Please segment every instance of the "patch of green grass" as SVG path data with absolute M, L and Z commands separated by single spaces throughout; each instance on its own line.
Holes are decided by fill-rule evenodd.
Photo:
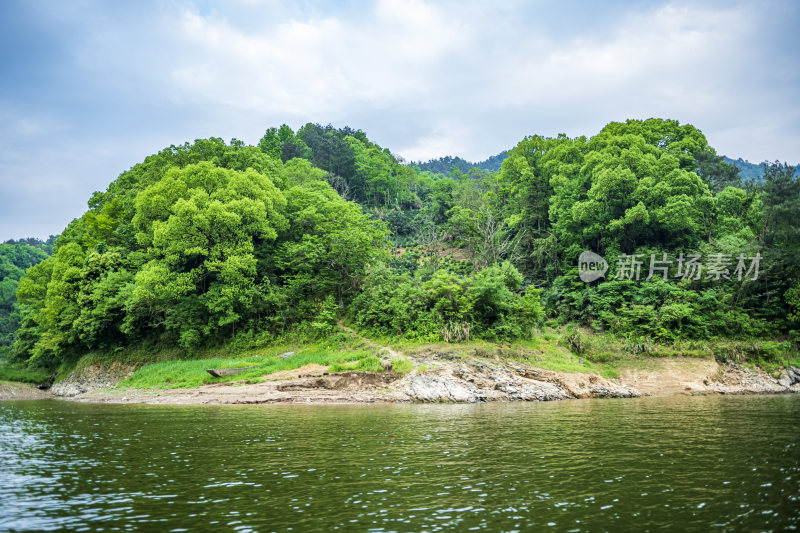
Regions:
M 330 366 L 330 371 L 340 371 L 333 368 L 361 371 L 380 371 L 382 367 L 378 358 L 366 352 L 342 352 L 310 348 L 285 359 L 275 356 L 256 356 L 229 358 L 212 358 L 193 360 L 176 360 L 162 361 L 144 366 L 134 373 L 131 377 L 120 383 L 118 387 L 145 388 L 190 388 L 206 384 L 233 381 L 262 382 L 264 377 L 277 371 L 292 370 L 311 364 Z M 255 367 L 240 374 L 216 378 L 207 373 L 206 369 L 240 368 L 250 366 Z
M 383 371 L 380 359 L 374 355 L 367 355 L 369 356 L 352 361 L 335 361 L 330 364 L 329 371 L 332 372 L 347 372 L 354 371 L 377 372 Z
M 552 347 L 539 354 L 525 358 L 514 358 L 518 361 L 533 366 L 559 372 L 574 373 L 594 373 L 606 378 L 610 378 L 619 377 L 619 372 L 610 364 L 593 362 L 584 358 L 582 365 L 581 358 L 573 354 L 567 350 L 559 347 Z
M 594 360 L 589 358 L 588 354 L 576 355 L 560 343 L 560 336 L 544 334 L 534 339 L 523 341 L 519 341 L 513 345 L 510 350 L 505 350 L 514 360 L 532 366 L 559 372 L 576 373 L 594 373 L 607 378 L 619 377 L 619 372 L 614 363 L 617 354 L 607 360 Z
M 42 370 L 33 370 L 22 368 L 0 363 L 0 381 L 7 381 L 37 384 L 45 382 L 50 378 L 50 373 Z
M 750 366 L 754 365 L 762 368 L 768 372 L 774 372 L 798 361 L 798 354 L 796 346 L 788 340 L 781 342 L 776 340 L 758 339 L 740 340 L 736 341 L 719 339 L 712 344 L 711 348 L 717 361 L 735 363 Z
M 107 367 L 113 364 L 118 364 L 134 368 L 140 368 L 150 364 L 163 362 L 178 361 L 222 359 L 223 360 L 275 356 L 290 351 L 301 351 L 297 345 L 286 342 L 278 342 L 269 346 L 247 346 L 246 348 L 236 347 L 234 343 L 226 343 L 214 345 L 204 346 L 189 352 L 182 348 L 171 346 L 166 346 L 157 339 L 146 339 L 138 343 L 124 348 L 120 347 L 106 351 L 92 351 L 84 354 L 78 359 L 66 359 L 57 369 L 55 382 L 64 379 L 74 371 L 91 366 Z M 208 366 L 207 368 L 220 368 Z
M 595 372 L 607 377 L 614 377 L 624 368 L 646 369 L 653 367 L 660 358 L 687 358 L 710 359 L 715 358 L 719 361 L 729 361 L 761 368 L 771 372 L 778 372 L 793 361 L 800 362 L 790 343 L 767 339 L 753 340 L 711 339 L 694 340 L 658 341 L 650 339 L 633 339 L 605 332 L 593 332 L 584 328 L 548 327 L 533 339 L 514 343 L 534 352 L 528 364 L 554 370 L 570 372 Z M 583 365 L 576 364 L 581 356 L 585 359 Z M 579 337 L 578 342 L 570 342 L 571 336 Z
M 393 371 L 399 374 L 406 374 L 412 371 L 414 367 L 413 363 L 403 358 L 392 360 L 392 367 Z
M 778 360 L 770 360 L 760 359 L 755 361 L 753 365 L 744 364 L 747 366 L 756 366 L 760 367 L 765 371 L 771 374 L 778 376 L 783 369 L 792 366 L 800 368 L 800 356 L 790 357 L 792 356 L 786 356 L 788 357 Z

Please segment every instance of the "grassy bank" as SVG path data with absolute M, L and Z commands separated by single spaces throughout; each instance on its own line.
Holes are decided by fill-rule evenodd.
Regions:
M 179 360 L 165 361 L 146 365 L 120 384 L 121 387 L 145 388 L 184 388 L 228 381 L 240 381 L 250 383 L 263 381 L 276 372 L 293 370 L 309 365 L 317 365 L 327 367 L 330 372 L 354 371 L 382 371 L 380 360 L 374 355 L 366 351 L 356 352 L 333 351 L 311 347 L 286 358 L 275 356 L 258 356 L 227 358 L 213 358 L 194 360 Z M 240 374 L 215 378 L 205 371 L 210 368 L 224 369 L 254 367 Z
M 646 337 L 631 336 L 623 337 L 600 333 L 568 326 L 560 330 L 558 336 L 558 344 L 594 363 L 601 363 L 614 368 L 637 367 L 647 366 L 648 361 L 661 358 L 680 357 L 690 357 L 713 359 L 721 363 L 734 363 L 751 367 L 757 367 L 772 373 L 791 365 L 800 366 L 800 355 L 795 344 L 786 338 L 760 339 L 732 339 L 682 340 L 668 343 L 656 341 Z
M 20 383 L 39 384 L 48 381 L 50 377 L 50 373 L 42 370 L 33 370 L 10 365 L 0 362 L 0 381 L 18 382 Z
M 800 356 L 792 343 L 783 339 L 682 341 L 669 344 L 655 342 L 647 338 L 622 338 L 571 326 L 559 327 L 550 326 L 543 329 L 532 339 L 512 342 L 473 341 L 457 343 L 428 343 L 394 338 L 364 337 L 347 327 L 341 327 L 323 341 L 302 343 L 300 339 L 284 339 L 278 342 L 238 344 L 233 342 L 200 348 L 191 352 L 161 345 L 156 341 L 145 341 L 133 346 L 106 352 L 92 352 L 61 365 L 56 374 L 57 381 L 84 367 L 119 367 L 125 376 L 133 367 L 137 371 L 120 386 L 138 388 L 184 388 L 222 382 L 254 382 L 266 380 L 275 372 L 290 371 L 309 365 L 320 365 L 332 372 L 351 371 L 382 371 L 381 359 L 388 347 L 396 372 L 403 373 L 433 369 L 444 360 L 485 360 L 526 365 L 560 372 L 597 374 L 606 378 L 616 378 L 624 368 L 649 368 L 658 358 L 693 357 L 762 368 L 776 374 L 787 365 L 800 366 Z M 51 373 L 0 364 L 0 380 L 40 383 L 50 380 Z M 215 378 L 205 371 L 210 368 L 234 368 L 254 367 L 239 375 Z M 281 353 L 296 352 L 290 357 L 282 358 Z
M 448 358 L 465 358 L 476 357 L 523 363 L 532 366 L 562 372 L 595 373 L 607 378 L 618 377 L 621 370 L 628 368 L 649 368 L 657 360 L 666 358 L 687 357 L 715 360 L 722 363 L 734 363 L 750 367 L 759 367 L 773 374 L 790 365 L 800 366 L 800 355 L 792 342 L 781 339 L 732 340 L 728 339 L 688 340 L 669 343 L 660 343 L 648 338 L 634 337 L 620 337 L 605 333 L 595 333 L 585 329 L 568 326 L 543 328 L 533 339 L 507 342 L 470 341 L 455 344 L 439 343 L 425 343 L 387 338 L 376 339 L 375 342 L 389 345 L 394 349 L 410 355 L 436 353 Z

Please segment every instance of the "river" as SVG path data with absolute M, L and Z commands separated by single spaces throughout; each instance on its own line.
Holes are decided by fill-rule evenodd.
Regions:
M 689 530 L 792 530 L 800 525 L 800 396 L 684 397 L 465 405 L 210 406 L 158 406 L 87 404 L 52 400 L 0 402 L 0 530 L 144 531 L 526 531 L 550 528 L 554 531 Z

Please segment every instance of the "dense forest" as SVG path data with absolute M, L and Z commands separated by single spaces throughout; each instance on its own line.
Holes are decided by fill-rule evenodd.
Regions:
M 65 228 L 53 246 L 13 243 L 0 246 L 1 345 L 10 346 L 10 358 L 33 367 L 49 368 L 94 349 L 109 353 L 146 340 L 191 351 L 210 343 L 268 343 L 288 335 L 311 340 L 329 335 L 340 317 L 364 333 L 430 341 L 507 340 L 532 337 L 543 324 L 571 324 L 634 339 L 778 338 L 796 342 L 800 310 L 800 183 L 793 167 L 772 163 L 759 182 L 743 180 L 737 167 L 724 162 L 697 128 L 668 119 L 610 123 L 592 138 L 528 136 L 506 154 L 490 159 L 487 168 L 464 168 L 456 158 L 406 165 L 359 130 L 307 124 L 295 132 L 286 125 L 268 130 L 256 146 L 213 138 L 169 147 L 137 164 L 88 200 L 88 211 Z M 588 283 L 579 278 L 579 256 L 586 250 L 601 255 L 610 267 L 605 277 Z
M 0 245 L 0 357 L 6 356 L 15 339 L 15 335 L 20 323 L 20 314 L 16 296 L 19 281 L 24 275 L 26 270 L 50 256 L 56 238 L 52 235 L 47 242 L 32 238 L 8 241 Z

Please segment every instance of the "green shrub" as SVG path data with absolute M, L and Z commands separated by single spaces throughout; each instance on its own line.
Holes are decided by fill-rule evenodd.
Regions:
M 585 334 L 581 331 L 573 324 L 571 324 L 565 329 L 560 338 L 559 343 L 574 353 L 580 355 L 585 352 L 587 345 L 587 340 Z
M 412 363 L 406 359 L 402 358 L 392 360 L 392 370 L 399 374 L 405 374 L 411 372 L 414 368 Z
M 47 382 L 50 378 L 50 373 L 43 370 L 34 370 L 7 365 L 0 362 L 0 381 L 8 381 L 38 384 Z
M 328 336 L 332 332 L 335 327 L 338 310 L 338 306 L 332 294 L 328 296 L 322 303 L 318 314 L 310 324 L 314 339 L 319 339 Z
M 413 275 L 402 271 L 394 270 L 383 264 L 376 265 L 368 274 L 361 292 L 350 305 L 349 316 L 360 329 L 377 334 L 427 341 L 461 342 L 477 338 L 496 340 L 509 340 L 531 337 L 535 327 L 541 325 L 544 315 L 538 292 L 534 287 L 522 292 L 522 276 L 514 266 L 506 262 L 485 268 L 471 276 L 463 276 L 445 269 L 429 273 L 426 267 L 417 269 Z
M 337 361 L 331 364 L 329 368 L 329 372 L 367 371 L 370 372 L 383 372 L 383 367 L 379 358 L 375 355 L 371 355 L 352 362 Z

